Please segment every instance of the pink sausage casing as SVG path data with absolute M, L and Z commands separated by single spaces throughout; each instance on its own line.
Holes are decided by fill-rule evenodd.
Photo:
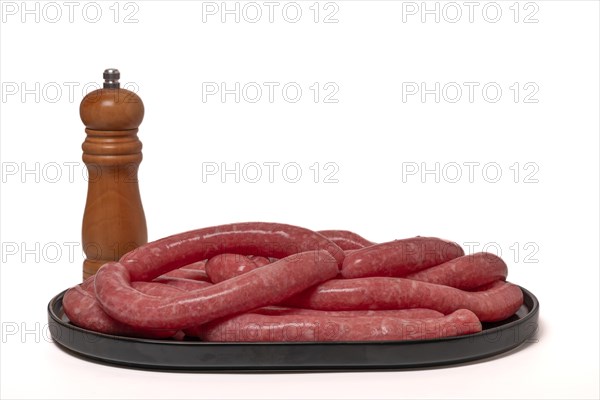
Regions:
M 354 278 L 376 276 L 402 277 L 410 273 L 419 271 L 451 260 L 464 255 L 463 249 L 456 243 L 432 237 L 417 237 L 378 244 L 357 250 L 347 255 L 342 266 L 341 273 L 344 278 Z
M 268 257 L 282 258 L 299 253 L 314 250 L 323 250 L 331 254 L 341 267 L 344 257 L 343 250 L 333 242 L 322 235 L 308 229 L 286 224 L 255 222 L 250 222 L 216 226 L 182 233 L 161 239 L 141 246 L 122 257 L 120 263 L 126 267 L 131 281 L 149 281 L 174 269 L 224 253 L 230 253 Z
M 491 253 L 481 252 L 476 254 L 462 256 L 433 267 L 405 276 L 407 278 L 432 283 L 449 286 L 465 290 L 471 290 L 499 280 L 506 280 L 508 269 L 506 264 L 501 258 Z
M 94 291 L 94 280 L 95 276 L 91 276 L 84 282 L 69 289 L 65 294 L 63 298 L 63 307 L 66 315 L 73 324 L 88 330 L 110 334 L 146 338 L 153 338 L 157 339 L 174 337 L 178 336 L 178 330 L 157 330 L 141 329 L 124 324 L 112 318 L 106 314 L 97 301 Z M 149 295 L 176 295 L 182 293 L 179 289 L 167 287 L 158 287 L 156 284 L 141 282 L 137 289 L 144 291 Z
M 125 324 L 146 329 L 181 329 L 199 325 L 214 319 L 238 313 L 246 312 L 259 307 L 276 304 L 297 293 L 314 285 L 332 278 L 338 274 L 338 261 L 326 250 L 319 250 L 295 254 L 247 273 L 208 287 L 179 295 L 166 300 L 142 295 L 131 287 L 130 271 L 122 263 L 108 263 L 99 269 L 95 277 L 95 285 L 96 297 L 106 313 Z
M 475 315 L 469 310 L 458 310 L 449 315 L 437 318 L 413 319 L 406 319 L 390 317 L 358 316 L 350 317 L 303 315 L 265 315 L 248 313 L 223 320 L 214 321 L 188 333 L 194 333 L 205 341 L 228 342 L 297 342 L 366 341 L 379 341 L 429 339 L 468 334 L 481 331 L 481 324 Z
M 291 307 L 338 311 L 345 310 L 380 309 L 428 308 L 448 314 L 460 309 L 468 309 L 474 312 L 480 320 L 485 322 L 503 320 L 513 315 L 523 303 L 523 293 L 519 287 L 507 282 L 497 282 L 487 290 L 476 292 L 469 292 L 446 286 L 400 278 L 378 277 L 351 279 L 333 279 L 309 289 L 285 301 L 283 305 Z

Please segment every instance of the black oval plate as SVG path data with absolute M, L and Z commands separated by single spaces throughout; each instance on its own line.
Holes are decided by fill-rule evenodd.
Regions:
M 157 340 L 123 337 L 94 332 L 72 325 L 64 313 L 62 302 L 64 291 L 53 298 L 48 305 L 48 319 L 51 336 L 56 343 L 84 357 L 110 363 L 133 367 L 153 369 L 208 370 L 305 370 L 384 369 L 419 368 L 454 364 L 486 358 L 508 351 L 533 338 L 538 327 L 539 304 L 536 296 L 522 287 L 524 303 L 514 316 L 506 320 L 490 324 L 484 324 L 482 332 L 456 337 L 426 340 L 361 342 L 275 343 L 213 343 L 194 341 Z

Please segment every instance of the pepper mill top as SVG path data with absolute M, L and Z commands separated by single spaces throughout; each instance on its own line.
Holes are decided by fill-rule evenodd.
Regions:
M 109 68 L 104 71 L 103 75 L 104 81 L 105 79 L 103 86 L 105 88 L 120 88 L 120 84 L 119 81 L 120 77 L 120 73 L 118 69 L 110 68 Z
M 126 89 L 122 89 L 119 82 L 120 76 L 118 69 L 110 68 L 105 70 L 103 74 L 104 80 L 103 88 L 91 92 L 85 96 L 80 105 L 80 117 L 87 129 L 102 131 L 116 131 L 137 129 L 143 120 L 144 114 L 144 106 L 140 97 L 136 94 Z

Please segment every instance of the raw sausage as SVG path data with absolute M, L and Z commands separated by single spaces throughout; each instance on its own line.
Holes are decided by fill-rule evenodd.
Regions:
M 459 309 L 468 309 L 474 312 L 481 321 L 496 321 L 506 319 L 515 313 L 523 303 L 523 293 L 519 287 L 507 282 L 497 282 L 490 288 L 484 291 L 476 292 L 469 292 L 446 286 L 400 278 L 378 277 L 351 279 L 334 279 L 311 288 L 285 301 L 283 305 L 293 307 L 337 311 L 344 310 L 426 308 L 435 310 L 448 314 Z
M 476 254 L 462 256 L 433 267 L 414 273 L 407 275 L 406 278 L 432 283 L 455 287 L 456 288 L 466 290 L 471 290 L 496 281 L 506 279 L 508 272 L 506 263 L 500 258 L 492 253 L 481 252 Z
M 463 249 L 456 243 L 432 237 L 414 237 L 414 238 L 398 240 L 374 245 L 357 250 L 347 255 L 342 266 L 341 273 L 344 278 L 354 278 L 374 276 L 388 276 L 399 277 L 440 264 L 464 255 Z
M 195 230 L 167 237 L 141 246 L 123 256 L 120 261 L 126 268 L 132 281 L 149 281 L 161 275 L 174 269 L 224 253 L 231 253 L 280 258 L 311 250 L 324 250 L 330 253 L 341 267 L 345 255 L 340 247 L 325 237 L 313 231 L 292 225 L 273 223 L 250 222 L 216 226 Z
M 71 322 L 80 327 L 94 331 L 110 334 L 146 338 L 167 338 L 180 336 L 178 330 L 155 330 L 141 329 L 126 325 L 108 316 L 100 306 L 96 298 L 93 285 L 95 276 L 92 276 L 81 284 L 71 288 L 66 292 L 63 298 L 63 306 L 65 313 Z
M 349 317 L 302 315 L 277 315 L 243 314 L 229 319 L 215 321 L 204 326 L 195 332 L 205 341 L 230 342 L 298 342 L 361 341 L 379 341 L 402 340 L 429 339 L 468 334 L 481 331 L 481 324 L 475 315 L 469 310 L 458 310 L 449 315 L 438 318 L 414 319 L 407 319 L 388 317 L 358 316 Z
M 507 274 L 506 264 L 493 254 L 482 253 L 466 256 L 458 244 L 433 237 L 418 237 L 379 244 L 375 244 L 350 231 L 323 231 L 319 233 L 291 225 L 258 222 L 223 225 L 182 233 L 147 244 L 123 256 L 119 262 L 105 264 L 94 277 L 67 291 L 63 299 L 64 311 L 74 324 L 100 332 L 152 338 L 180 338 L 183 332 L 216 341 L 332 341 L 425 339 L 477 332 L 481 330 L 480 321 L 498 321 L 512 316 L 523 303 L 523 293 L 519 287 L 505 281 Z
M 259 307 L 276 304 L 297 293 L 314 285 L 332 278 L 338 274 L 338 261 L 326 250 L 318 250 L 295 254 L 268 265 L 208 287 L 172 297 L 167 301 L 149 296 L 145 297 L 131 287 L 132 274 L 124 263 L 110 262 L 100 268 L 95 277 L 95 291 L 97 299 L 106 313 L 125 324 L 148 329 L 181 329 L 199 325 L 214 319 L 238 313 L 246 312 Z M 165 272 L 161 265 L 155 265 L 155 259 L 149 258 L 142 269 L 136 269 L 137 276 L 151 276 L 155 274 L 152 268 Z M 169 259 L 161 256 L 161 260 L 171 265 L 177 265 Z M 180 252 L 174 251 L 172 256 L 177 258 Z

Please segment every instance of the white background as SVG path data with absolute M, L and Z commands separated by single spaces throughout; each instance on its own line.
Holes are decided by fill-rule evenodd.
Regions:
M 281 2 L 269 23 L 268 7 L 259 1 L 263 19 L 251 24 L 255 10 L 247 6 L 238 23 L 230 16 L 202 14 L 221 3 L 159 1 L 76 3 L 70 23 L 66 4 L 37 2 L 37 13 L 25 15 L 21 2 L 2 2 L 1 51 L 2 266 L 1 271 L 1 394 L 2 398 L 599 398 L 599 214 L 599 4 L 594 1 L 555 1 L 478 3 L 469 22 L 469 8 L 462 3 L 439 3 L 439 23 L 431 13 L 421 22 L 422 2 L 350 1 L 317 4 L 320 13 L 316 24 L 313 1 L 298 3 L 303 15 L 295 24 L 284 19 Z M 499 249 L 509 265 L 509 279 L 536 293 L 541 304 L 539 337 L 522 349 L 492 360 L 446 368 L 413 371 L 287 374 L 166 373 L 124 369 L 88 362 L 68 355 L 47 339 L 46 306 L 52 296 L 80 281 L 82 257 L 79 241 L 87 184 L 83 176 L 80 146 L 86 136 L 77 111 L 86 83 L 99 82 L 106 67 L 120 68 L 122 82 L 133 84 L 145 103 L 146 115 L 138 133 L 144 145 L 140 184 L 151 240 L 193 228 L 240 221 L 278 221 L 318 229 L 350 229 L 376 242 L 424 234 L 452 239 L 475 251 Z M 252 104 L 255 92 L 242 93 L 238 104 L 232 96 L 206 95 L 206 87 L 223 82 L 229 89 L 255 82 L 264 89 L 261 100 Z M 266 165 L 261 180 L 252 184 L 255 163 L 280 162 L 270 182 Z M 239 184 L 234 174 L 202 176 L 208 165 L 232 169 L 240 162 Z M 294 103 L 283 98 L 281 88 L 289 82 L 301 86 L 302 96 Z M 406 94 L 423 82 L 428 90 L 440 82 L 440 98 Z M 301 168 L 302 177 L 294 184 L 294 168 L 281 173 L 287 163 Z M 278 82 L 271 104 L 265 82 Z M 336 104 L 323 101 L 337 86 Z M 316 104 L 311 87 L 316 81 L 320 89 Z M 461 99 L 454 103 L 456 85 L 463 89 Z M 421 174 L 424 168 L 434 170 L 439 162 L 439 173 Z M 466 82 L 475 84 L 471 103 Z M 290 20 L 295 17 L 293 5 L 286 8 Z M 338 23 L 323 22 L 331 12 Z M 476 163 L 471 178 L 466 163 Z M 456 165 L 461 166 L 462 177 L 456 181 Z M 457 4 L 463 17 L 454 22 Z M 503 91 L 496 103 L 494 86 Z M 494 24 L 497 7 L 503 12 Z M 416 165 L 419 173 L 406 175 Z

